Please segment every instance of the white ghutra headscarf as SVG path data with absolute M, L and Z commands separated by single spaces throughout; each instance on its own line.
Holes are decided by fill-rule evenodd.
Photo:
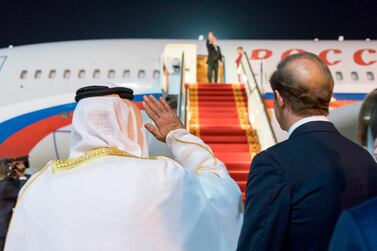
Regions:
M 99 147 L 114 147 L 140 157 L 148 157 L 148 148 L 141 113 L 137 106 L 131 101 L 123 99 L 116 95 L 100 97 L 86 98 L 78 103 L 73 116 L 70 151 L 69 158 L 74 158 L 82 155 L 89 151 Z

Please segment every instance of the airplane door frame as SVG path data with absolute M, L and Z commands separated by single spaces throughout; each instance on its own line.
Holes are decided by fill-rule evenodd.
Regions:
M 2 68 L 4 64 L 7 59 L 7 56 L 0 56 L 0 73 L 2 69 Z

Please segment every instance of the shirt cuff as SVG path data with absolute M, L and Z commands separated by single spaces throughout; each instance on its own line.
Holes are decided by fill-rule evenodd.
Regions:
M 179 139 L 180 138 L 190 134 L 186 129 L 177 129 L 169 132 L 166 138 L 166 142 L 169 147 L 170 147 L 173 142 L 175 142 L 175 141 L 174 137 Z

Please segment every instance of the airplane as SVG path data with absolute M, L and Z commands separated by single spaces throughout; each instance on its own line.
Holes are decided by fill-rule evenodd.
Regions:
M 0 100 L 0 157 L 15 157 L 29 155 L 32 168 L 29 172 L 34 172 L 43 167 L 48 160 L 67 158 L 69 147 L 69 136 L 72 113 L 75 107 L 74 94 L 77 89 L 88 85 L 110 83 L 114 85 L 130 87 L 135 91 L 135 102 L 139 105 L 144 95 L 167 96 L 176 101 L 178 113 L 185 109 L 183 102 L 183 82 L 188 83 L 206 82 L 204 71 L 206 50 L 205 41 L 197 40 L 152 39 L 103 39 L 45 43 L 17 46 L 0 49 L 0 85 L 1 89 Z M 224 58 L 220 78 L 222 83 L 237 83 L 236 49 L 242 46 L 255 80 L 263 96 L 265 106 L 271 114 L 273 96 L 267 80 L 280 60 L 288 55 L 302 51 L 309 51 L 317 54 L 328 64 L 335 80 L 334 95 L 331 105 L 333 111 L 351 104 L 359 104 L 369 92 L 377 87 L 377 42 L 368 40 L 362 41 L 274 40 L 220 40 L 219 44 Z M 156 141 L 148 133 L 148 140 L 151 146 L 151 155 L 169 154 L 163 144 Z M 279 128 L 271 115 L 272 126 L 278 142 L 287 137 Z M 347 112 L 340 116 L 344 123 L 344 116 L 354 118 L 358 109 L 353 109 L 352 115 Z M 245 76 L 245 82 L 251 81 L 251 76 Z

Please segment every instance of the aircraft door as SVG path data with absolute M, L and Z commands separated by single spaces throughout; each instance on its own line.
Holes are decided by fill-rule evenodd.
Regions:
M 7 58 L 7 56 L 0 56 L 0 73 L 1 71 L 3 66 Z
M 163 74 L 162 85 L 164 92 L 169 95 L 179 95 L 181 87 L 181 82 L 188 83 L 196 83 L 196 62 L 197 50 L 196 45 L 192 44 L 167 44 L 164 49 L 162 56 L 162 70 Z
M 198 55 L 197 58 L 197 82 L 200 83 L 208 83 L 207 72 L 208 72 L 207 55 Z M 225 83 L 224 74 L 224 64 L 222 63 L 223 64 L 219 64 L 218 73 L 218 83 Z

